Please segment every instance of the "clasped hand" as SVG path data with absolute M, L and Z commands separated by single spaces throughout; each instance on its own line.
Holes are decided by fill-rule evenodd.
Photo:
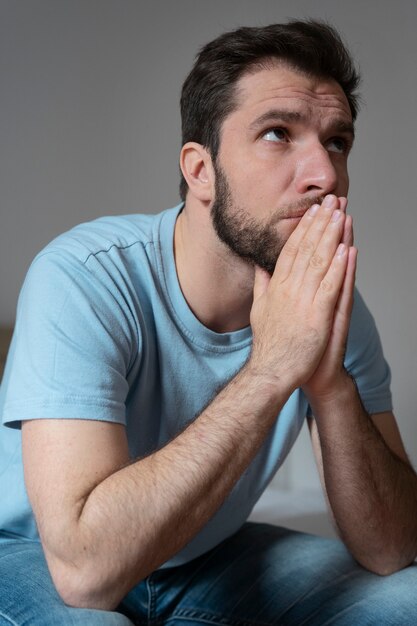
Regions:
M 324 397 L 332 393 L 341 377 L 345 374 L 343 363 L 353 301 L 357 251 L 353 246 L 352 217 L 346 215 L 346 199 L 331 195 L 326 197 L 321 205 L 314 205 L 305 213 L 282 249 L 272 277 L 265 271 L 257 267 L 255 271 L 254 298 L 251 313 L 251 323 L 253 334 L 253 342 L 250 364 L 259 373 L 273 380 L 279 380 L 290 392 L 301 386 L 308 397 Z

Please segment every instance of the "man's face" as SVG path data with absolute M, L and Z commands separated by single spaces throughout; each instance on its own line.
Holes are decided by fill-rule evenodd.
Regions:
M 272 273 L 280 251 L 306 210 L 329 193 L 346 197 L 348 188 L 347 157 L 353 141 L 353 129 L 351 113 L 345 94 L 335 81 L 307 77 L 280 63 L 242 77 L 238 83 L 238 108 L 227 117 L 222 126 L 220 149 L 214 165 L 215 175 L 215 198 L 211 212 L 214 226 L 219 237 L 236 255 L 262 267 Z

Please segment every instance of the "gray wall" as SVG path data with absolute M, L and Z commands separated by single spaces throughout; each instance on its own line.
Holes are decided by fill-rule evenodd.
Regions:
M 364 76 L 363 93 L 364 103 L 358 124 L 358 139 L 351 158 L 350 210 L 354 217 L 359 255 L 358 284 L 376 318 L 392 370 L 395 411 L 410 455 L 417 462 L 416 390 L 417 356 L 416 316 L 417 312 L 417 217 L 415 187 L 417 178 L 416 79 L 417 40 L 415 33 L 417 6 L 414 0 L 394 2 L 285 1 L 218 1 L 180 0 L 143 2 L 128 0 L 0 0 L 0 216 L 0 324 L 12 323 L 19 289 L 30 260 L 53 236 L 77 223 L 102 215 L 135 211 L 154 212 L 177 203 L 178 155 L 180 144 L 178 101 L 181 83 L 189 69 L 198 47 L 224 30 L 243 24 L 258 25 L 293 17 L 317 17 L 329 19 L 342 31 L 360 65 Z M 288 485 L 308 485 L 316 480 L 310 476 L 311 458 L 305 457 L 306 439 L 302 438 L 286 467 Z

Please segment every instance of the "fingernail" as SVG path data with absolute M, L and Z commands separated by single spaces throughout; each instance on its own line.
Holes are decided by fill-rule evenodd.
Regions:
M 337 256 L 343 256 L 346 250 L 346 248 L 345 244 L 341 243 L 338 247 L 337 250 Z
M 321 205 L 325 208 L 329 208 L 332 207 L 336 197 L 333 195 L 328 195 L 324 198 L 323 205 Z
M 319 209 L 319 205 L 318 204 L 314 204 L 309 208 L 308 213 L 313 216 L 316 215 Z
M 333 222 L 334 222 L 338 221 L 341 215 L 341 211 L 337 210 L 335 210 L 332 215 L 331 220 Z

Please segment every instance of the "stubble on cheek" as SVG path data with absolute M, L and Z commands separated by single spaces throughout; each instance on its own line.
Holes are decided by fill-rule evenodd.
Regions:
M 262 222 L 249 214 L 244 208 L 235 204 L 227 178 L 222 169 L 217 164 L 215 168 L 216 176 L 216 197 L 211 210 L 212 222 L 219 239 L 225 243 L 232 252 L 252 265 L 257 265 L 266 270 L 272 275 L 278 258 L 287 240 L 298 224 L 298 220 L 285 220 L 287 218 L 305 211 L 316 202 L 321 202 L 321 197 L 311 196 L 275 209 L 273 213 L 266 222 Z

